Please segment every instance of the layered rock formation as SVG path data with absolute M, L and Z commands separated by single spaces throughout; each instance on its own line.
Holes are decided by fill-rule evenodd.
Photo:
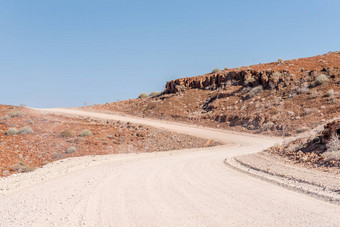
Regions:
M 224 88 L 227 84 L 238 85 L 242 85 L 246 86 L 255 87 L 261 85 L 265 89 L 275 89 L 280 90 L 283 88 L 293 84 L 297 82 L 308 82 L 308 78 L 304 77 L 303 81 L 296 81 L 296 74 L 291 73 L 287 70 L 278 71 L 268 70 L 261 71 L 253 70 L 246 70 L 234 71 L 226 70 L 215 73 L 212 73 L 200 76 L 186 78 L 182 78 L 170 81 L 167 82 L 163 94 L 167 94 L 176 93 L 189 89 L 198 89 L 215 90 L 219 88 Z M 338 68 L 324 68 L 321 70 L 303 70 L 302 68 L 299 74 L 307 74 L 311 81 L 315 79 L 316 75 L 325 74 L 330 76 L 339 75 L 340 72 Z

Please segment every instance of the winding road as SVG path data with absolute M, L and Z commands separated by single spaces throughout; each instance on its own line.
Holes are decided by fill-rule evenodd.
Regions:
M 223 141 L 226 145 L 209 148 L 166 152 L 83 157 L 64 160 L 50 164 L 31 173 L 20 174 L 9 177 L 0 181 L 0 188 L 9 188 L 7 192 L 0 196 L 0 226 L 340 226 L 340 207 L 260 180 L 239 172 L 226 166 L 223 161 L 228 157 L 258 152 L 276 143 L 279 139 L 268 137 L 234 133 L 226 131 L 147 119 L 66 109 L 38 109 L 44 113 L 62 114 L 112 120 L 128 121 L 133 123 L 142 124 L 208 139 Z M 9 185 L 15 185 L 12 189 Z

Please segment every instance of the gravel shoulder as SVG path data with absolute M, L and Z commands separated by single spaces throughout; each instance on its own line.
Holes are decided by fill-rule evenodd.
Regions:
M 316 196 L 321 199 L 335 203 L 340 204 L 340 176 L 338 172 L 322 171 L 315 169 L 311 169 L 288 163 L 282 158 L 265 152 L 260 152 L 258 153 L 235 157 L 225 160 L 227 164 L 239 170 L 254 176 L 288 188 L 297 191 Z

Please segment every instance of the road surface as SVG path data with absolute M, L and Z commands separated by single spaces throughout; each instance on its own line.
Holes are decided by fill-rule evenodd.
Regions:
M 126 121 L 156 127 L 209 139 L 220 140 L 228 145 L 211 148 L 164 152 L 74 158 L 54 163 L 30 173 L 13 176 L 0 182 L 0 188 L 16 185 L 4 195 L 0 195 L 0 226 L 340 226 L 340 207 L 257 179 L 227 167 L 223 162 L 225 158 L 257 152 L 278 142 L 276 138 L 233 133 L 225 131 L 138 118 L 86 112 L 78 110 L 64 109 L 42 109 L 41 112 Z

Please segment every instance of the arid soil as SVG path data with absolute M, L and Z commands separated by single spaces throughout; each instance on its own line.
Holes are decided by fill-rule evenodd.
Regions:
M 142 152 L 149 152 L 173 150 L 189 148 L 213 146 L 219 144 L 218 142 L 196 138 L 191 136 L 179 134 L 141 125 L 133 124 L 126 122 L 97 120 L 89 119 L 70 118 L 63 116 L 44 115 L 26 108 L 0 105 L 0 177 L 19 172 L 28 172 L 47 163 L 66 158 L 78 156 Z M 24 127 L 28 127 L 33 130 L 25 133 L 18 133 L 14 135 L 7 135 L 10 128 L 15 128 L 19 130 Z M 83 130 L 91 130 L 91 135 L 82 135 Z
M 91 111 L 120 112 L 136 116 L 172 120 L 207 126 L 252 133 L 259 133 L 269 135 L 286 136 L 295 135 L 309 130 L 339 115 L 340 105 L 340 55 L 337 51 L 327 54 L 313 57 L 255 65 L 225 70 L 200 76 L 180 79 L 167 82 L 165 89 L 161 95 L 157 96 L 91 106 L 83 108 Z

